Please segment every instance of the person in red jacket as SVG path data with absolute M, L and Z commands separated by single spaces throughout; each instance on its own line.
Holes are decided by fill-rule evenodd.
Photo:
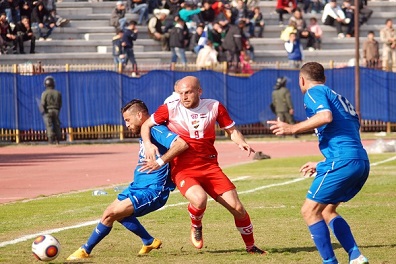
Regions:
M 291 14 L 294 9 L 298 7 L 297 6 L 296 0 L 277 0 L 276 11 L 279 15 L 279 25 L 282 26 L 283 26 L 283 15 L 288 13 Z

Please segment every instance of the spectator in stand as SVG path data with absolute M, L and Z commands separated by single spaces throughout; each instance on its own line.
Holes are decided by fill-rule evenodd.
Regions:
M 314 14 L 320 14 L 323 10 L 323 6 L 324 8 L 322 0 L 312 0 L 311 3 L 311 13 Z
M 13 29 L 7 19 L 6 13 L 1 13 L 0 16 L 0 35 L 2 40 L 0 40 L 2 46 L 1 47 L 1 53 L 3 54 L 8 53 L 7 48 L 9 46 L 11 46 L 13 51 L 13 55 L 17 53 L 17 36 L 15 32 L 15 26 Z
M 113 37 L 112 42 L 112 53 L 114 61 L 115 67 L 115 71 L 120 71 L 122 72 L 125 65 L 126 59 L 126 55 L 124 52 L 124 48 L 122 45 L 122 41 L 124 32 L 119 28 L 117 28 L 116 31 L 116 35 Z
M 113 10 L 111 14 L 110 21 L 110 25 L 114 27 L 115 29 L 120 28 L 118 29 L 124 30 L 125 28 L 126 20 L 125 16 L 126 12 L 126 9 L 124 3 L 121 1 L 117 1 L 116 6 Z
M 245 22 L 244 20 L 240 20 L 238 24 L 239 25 L 229 24 L 228 29 L 227 31 L 226 29 L 226 34 L 222 43 L 222 46 L 224 50 L 228 66 L 227 68 L 231 71 L 238 71 L 239 67 L 239 60 L 240 52 L 243 48 L 242 38 L 243 34 L 243 29 L 245 26 Z
M 364 62 L 367 68 L 378 68 L 379 64 L 379 44 L 377 40 L 375 40 L 375 35 L 373 31 L 369 31 L 367 37 L 367 38 L 363 44 L 363 56 Z
M 314 49 L 314 43 L 315 41 L 314 36 L 307 28 L 306 22 L 305 21 L 299 8 L 297 8 L 293 11 L 293 15 L 290 17 L 289 21 L 294 21 L 296 22 L 297 36 L 299 39 L 307 39 L 306 48 L 311 51 L 315 50 Z
M 187 33 L 184 28 L 185 24 L 185 23 L 180 17 L 176 17 L 175 20 L 176 21 L 176 25 L 171 29 L 170 34 L 169 44 L 172 54 L 171 62 L 172 66 L 172 70 L 173 70 L 175 65 L 179 58 L 184 67 L 188 66 L 187 65 L 187 59 L 185 54 L 185 50 L 187 42 Z
M 133 42 L 137 40 L 138 34 L 138 30 L 136 26 L 137 22 L 132 20 L 126 25 L 126 29 L 124 32 L 122 39 L 122 45 L 124 49 L 124 52 L 126 56 L 125 62 L 125 66 L 127 66 L 129 60 L 130 62 L 131 60 L 132 68 L 132 77 L 134 77 L 139 74 L 138 73 L 137 63 L 135 57 L 133 47 Z
M 215 23 L 212 25 L 212 29 L 208 31 L 208 39 L 212 42 L 213 46 L 218 53 L 218 61 L 221 62 L 227 61 L 225 55 L 223 51 L 222 44 L 224 38 L 226 33 L 223 29 L 223 28 L 219 23 Z
M 249 26 L 250 24 L 250 20 L 248 17 L 248 11 L 244 2 L 245 1 L 239 0 L 237 0 L 236 6 L 235 8 L 236 14 L 236 18 L 234 22 L 237 26 L 239 22 L 239 21 L 243 20 L 244 21 L 246 26 Z
M 196 61 L 196 65 L 198 70 L 207 69 L 212 67 L 218 63 L 217 56 L 218 52 L 214 49 L 212 42 L 208 39 L 207 41 L 203 48 L 199 50 Z
M 255 28 L 258 27 L 259 27 L 259 32 L 257 36 L 258 38 L 262 38 L 265 24 L 263 16 L 260 10 L 260 6 L 259 8 L 258 6 L 253 8 L 253 12 L 250 13 L 249 17 L 250 21 L 250 25 L 249 30 L 250 38 L 255 37 L 256 37 L 255 32 Z
M 32 6 L 32 1 L 31 1 L 24 0 L 19 2 L 19 7 L 21 19 L 24 15 L 25 16 L 29 19 L 29 24 L 31 20 Z
M 327 25 L 335 27 L 339 38 L 344 38 L 346 34 L 342 33 L 342 25 L 346 23 L 345 18 L 346 18 L 344 13 L 339 5 L 337 5 L 337 0 L 330 0 L 330 2 L 325 5 L 322 16 L 322 21 L 324 25 Z
M 303 50 L 300 43 L 299 39 L 297 39 L 296 34 L 297 33 L 290 33 L 289 41 L 285 42 L 284 46 L 286 51 L 287 51 L 289 63 L 290 68 L 298 69 L 301 66 L 303 58 Z
M 9 23 L 14 25 L 14 27 L 16 23 L 20 21 L 19 2 L 20 1 L 14 0 L 3 0 L 2 3 L 6 14 L 7 20 Z
M 295 0 L 277 0 L 276 11 L 279 15 L 279 25 L 281 26 L 285 25 L 283 23 L 283 15 L 286 14 L 292 14 L 292 12 L 296 7 L 297 9 L 297 4 Z
M 154 9 L 153 13 L 154 15 L 149 19 L 148 26 L 148 30 L 150 37 L 157 41 L 161 42 L 162 51 L 169 51 L 169 33 L 162 30 L 162 24 L 166 19 L 169 14 L 169 10 L 167 9 Z
M 196 54 L 198 54 L 199 50 L 203 48 L 206 43 L 207 38 L 206 34 L 206 32 L 202 38 L 202 36 L 204 32 L 205 25 L 203 24 L 199 24 L 196 29 L 196 32 L 191 36 L 189 44 L 189 50 L 193 51 Z
M 241 73 L 248 74 L 253 74 L 254 72 L 251 67 L 251 59 L 245 50 L 242 50 L 240 54 L 240 58 L 239 58 L 241 66 Z
M 180 18 L 184 21 L 190 33 L 194 33 L 196 29 L 196 25 L 200 23 L 201 22 L 198 16 L 204 9 L 203 7 L 201 8 L 197 8 L 193 9 L 194 6 L 193 5 L 189 3 L 185 3 L 183 8 L 180 9 L 179 14 Z
M 360 0 L 359 3 L 359 8 L 360 20 L 360 24 L 362 24 L 367 23 L 371 16 L 374 10 L 367 8 L 367 0 Z
M 396 72 L 396 35 L 395 31 L 393 27 L 393 23 L 392 19 L 386 19 L 386 24 L 384 28 L 380 30 L 380 39 L 382 43 L 383 41 L 382 56 L 382 66 L 383 70 L 387 70 L 390 71 L 393 69 L 394 72 Z
M 172 28 L 174 24 L 174 20 L 176 16 L 179 16 L 179 12 L 182 7 L 184 7 L 184 0 L 165 0 L 165 2 L 164 9 L 168 9 L 169 10 L 169 14 L 166 19 L 165 24 L 165 28 L 164 32 L 166 32 L 171 28 Z
M 216 14 L 215 11 L 212 6 L 215 5 L 211 3 L 210 0 L 204 0 L 203 3 L 203 8 L 204 10 L 200 12 L 200 17 L 202 21 L 202 22 L 207 23 L 212 23 L 215 19 Z M 215 6 L 216 8 L 216 5 Z
M 345 20 L 343 24 L 347 29 L 346 30 L 346 37 L 350 37 L 354 36 L 354 11 L 355 7 L 351 5 L 351 4 L 350 0 L 344 0 L 342 6 L 342 11 L 344 12 L 345 16 Z
M 296 21 L 292 20 L 290 20 L 288 26 L 284 28 L 285 29 L 281 32 L 280 39 L 284 41 L 285 42 L 289 41 L 290 37 L 290 34 L 293 33 L 297 34 L 297 26 Z
M 226 5 L 221 2 L 216 2 L 211 6 L 214 8 L 216 16 L 215 17 L 214 23 L 219 23 L 221 27 L 227 27 L 230 22 L 231 24 L 231 17 L 232 15 L 231 10 L 229 5 L 227 3 Z
M 30 40 L 30 54 L 34 54 L 35 52 L 35 41 L 36 39 L 31 28 L 29 18 L 24 16 L 21 19 L 21 21 L 17 23 L 16 27 L 18 44 L 19 48 L 19 53 L 21 54 L 25 54 L 24 49 L 24 42 Z
M 56 26 L 54 22 L 48 22 L 47 23 L 46 18 L 50 16 L 50 12 L 47 10 L 42 2 L 38 2 L 36 6 L 33 8 L 31 17 L 32 27 L 33 28 L 37 28 L 38 33 L 39 37 L 39 41 L 48 40 L 48 41 L 53 40 L 50 38 L 49 37 Z M 45 34 L 43 31 L 44 27 L 45 29 L 46 27 L 47 31 Z
M 313 33 L 314 37 L 314 47 L 316 50 L 320 50 L 321 48 L 321 40 L 323 32 L 315 17 L 311 17 L 310 19 L 310 23 L 308 26 L 308 30 Z
M 139 18 L 137 24 L 138 25 L 142 25 L 142 24 L 147 22 L 148 20 L 148 5 L 146 2 L 146 0 L 128 0 L 128 8 L 126 9 L 129 9 L 131 13 L 137 13 L 139 14 Z

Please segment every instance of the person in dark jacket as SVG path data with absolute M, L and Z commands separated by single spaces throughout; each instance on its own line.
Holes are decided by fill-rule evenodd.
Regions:
M 187 65 L 187 59 L 185 53 L 185 48 L 188 41 L 187 39 L 188 37 L 188 31 L 185 30 L 185 22 L 179 17 L 175 17 L 176 25 L 171 29 L 170 34 L 169 45 L 171 49 L 172 54 L 172 58 L 171 60 L 173 67 L 176 62 L 177 62 L 178 58 L 180 59 L 182 64 Z
M 122 1 L 117 1 L 116 6 L 113 10 L 111 14 L 110 23 L 110 25 L 117 29 L 118 28 L 120 28 L 122 30 L 124 30 L 126 21 L 125 14 L 126 14 L 126 10 L 125 6 Z
M 228 68 L 231 70 L 237 70 L 239 65 L 239 59 L 240 53 L 243 48 L 242 38 L 243 34 L 243 29 L 245 26 L 245 22 L 244 20 L 240 20 L 238 24 L 238 25 L 229 24 L 227 32 L 222 43 L 222 47 L 225 53 L 227 60 L 228 64 Z
M 0 17 L 0 52 L 3 54 L 7 53 L 7 46 L 11 46 L 13 50 L 13 53 L 16 54 L 17 52 L 17 36 L 15 30 L 15 28 L 12 28 L 10 24 L 7 20 L 6 14 L 1 12 Z
M 56 26 L 55 22 L 51 20 L 47 20 L 47 18 L 51 16 L 50 12 L 45 8 L 43 3 L 41 2 L 40 2 L 33 8 L 31 16 L 32 28 L 37 28 L 39 37 L 39 41 L 48 40 L 48 41 L 53 40 L 50 38 L 49 37 Z M 47 31 L 45 34 L 43 31 L 44 27 L 45 29 L 46 27 Z
M 124 32 L 121 29 L 117 28 L 116 31 L 116 35 L 113 37 L 112 42 L 112 53 L 114 61 L 115 67 L 115 71 L 118 71 L 123 69 L 125 65 L 126 56 L 124 52 L 124 49 L 122 45 L 122 40 Z M 120 66 L 121 68 L 121 69 L 119 68 Z
M 126 57 L 125 62 L 125 67 L 128 63 L 128 61 L 131 61 L 132 65 L 132 75 L 133 77 L 137 75 L 138 73 L 137 64 L 134 53 L 133 46 L 133 42 L 137 39 L 138 35 L 138 30 L 136 26 L 137 22 L 133 20 L 126 25 L 126 29 L 124 32 L 122 39 L 122 46 L 123 46 Z
M 62 97 L 61 92 L 55 89 L 55 79 L 51 76 L 47 76 L 44 81 L 45 90 L 41 96 L 41 108 L 43 111 L 43 116 L 46 127 L 47 132 L 48 142 L 51 144 L 55 143 L 58 144 L 62 137 L 59 117 L 59 113 L 62 106 Z
M 17 23 L 16 27 L 17 33 L 17 37 L 19 49 L 19 53 L 21 54 L 25 54 L 24 49 L 24 42 L 30 40 L 30 53 L 33 54 L 35 53 L 35 41 L 36 39 L 31 28 L 29 18 L 25 16 L 21 18 L 21 21 Z

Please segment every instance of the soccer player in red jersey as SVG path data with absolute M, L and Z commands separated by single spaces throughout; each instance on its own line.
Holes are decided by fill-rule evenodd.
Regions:
M 151 159 L 159 158 L 157 149 L 150 141 L 149 132 L 151 127 L 157 124 L 166 124 L 171 131 L 178 134 L 190 147 L 171 162 L 171 171 L 172 179 L 182 194 L 189 202 L 188 209 L 191 220 L 191 240 L 194 246 L 199 249 L 203 248 L 202 219 L 206 208 L 208 195 L 222 205 L 234 216 L 235 224 L 241 235 L 248 253 L 257 254 L 265 254 L 266 252 L 256 247 L 253 234 L 253 227 L 249 215 L 239 199 L 235 186 L 219 167 L 217 156 L 218 154 L 214 146 L 215 138 L 215 126 L 216 122 L 226 131 L 241 150 L 247 151 L 249 155 L 255 151 L 247 144 L 243 135 L 235 126 L 235 122 L 230 117 L 225 107 L 218 101 L 211 99 L 201 99 L 202 91 L 199 80 L 192 76 L 188 76 L 176 82 L 175 90 L 180 96 L 180 101 L 161 105 L 142 126 L 141 135 L 145 146 L 146 156 Z

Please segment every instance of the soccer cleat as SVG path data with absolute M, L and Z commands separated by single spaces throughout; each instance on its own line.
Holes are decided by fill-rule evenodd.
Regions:
M 151 250 L 155 249 L 159 249 L 161 247 L 162 243 L 159 239 L 154 238 L 153 242 L 149 245 L 143 245 L 141 249 L 138 254 L 141 255 L 148 254 Z
M 77 250 L 66 259 L 68 260 L 77 260 L 89 258 L 89 255 L 84 248 L 81 247 Z
M 369 262 L 367 258 L 365 256 L 361 255 L 359 257 L 355 259 L 350 261 L 350 264 L 369 264 Z
M 267 254 L 267 252 L 262 250 L 255 246 L 252 247 L 252 248 L 245 250 L 250 254 L 259 254 L 259 255 L 263 254 Z
M 191 240 L 192 244 L 198 249 L 200 249 L 204 246 L 203 245 L 202 226 L 198 227 L 191 226 Z

